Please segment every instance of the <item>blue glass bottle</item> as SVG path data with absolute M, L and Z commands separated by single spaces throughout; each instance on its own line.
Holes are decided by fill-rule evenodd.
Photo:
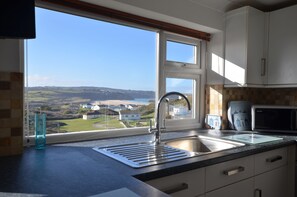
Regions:
M 35 149 L 36 149 L 40 150 L 45 148 L 46 144 L 46 115 L 44 114 L 37 114 L 36 112 L 35 117 Z

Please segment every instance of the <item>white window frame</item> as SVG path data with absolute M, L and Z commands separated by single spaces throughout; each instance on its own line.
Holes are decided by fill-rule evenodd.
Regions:
M 157 88 L 156 100 L 159 100 L 160 97 L 166 93 L 166 78 L 192 79 L 194 81 L 193 88 L 193 106 L 191 106 L 194 118 L 189 119 L 173 120 L 166 119 L 166 130 L 169 131 L 181 129 L 202 128 L 204 109 L 204 99 L 205 93 L 204 89 L 205 85 L 205 43 L 201 40 L 184 36 L 162 31 L 160 31 L 158 38 L 158 47 L 157 77 L 158 81 L 157 83 L 158 87 Z M 166 59 L 167 53 L 166 54 L 167 41 L 171 41 L 195 46 L 195 63 L 189 63 L 172 61 Z M 165 113 L 164 104 L 162 109 L 163 113 L 160 114 L 160 118 L 164 119 L 164 111 Z
M 167 77 L 185 78 L 199 80 L 199 85 L 195 85 L 196 91 L 200 93 L 199 100 L 196 94 L 195 100 L 198 107 L 200 106 L 195 119 L 185 120 L 175 120 L 169 121 L 167 128 L 168 131 L 172 130 L 194 128 L 201 128 L 202 126 L 201 122 L 204 109 L 204 101 L 205 67 L 200 60 L 198 69 L 196 64 L 187 64 L 185 65 L 179 62 L 165 62 L 164 55 L 166 59 L 166 53 L 164 45 L 160 42 L 164 42 L 163 38 L 165 35 L 163 31 L 151 28 L 133 24 L 120 22 L 115 20 L 99 17 L 89 13 L 81 12 L 74 10 L 69 10 L 62 7 L 53 7 L 38 1 L 37 6 L 43 8 L 80 16 L 118 24 L 130 26 L 147 30 L 157 32 L 156 57 L 157 61 L 156 66 L 156 90 L 155 88 L 156 106 L 159 97 L 165 93 L 166 84 L 165 82 Z M 130 136 L 144 134 L 148 134 L 148 127 L 143 127 L 141 128 L 117 129 L 102 131 L 87 131 L 58 134 L 53 134 L 47 135 L 47 144 L 88 140 L 92 140 L 115 137 L 126 136 Z M 200 47 L 197 51 L 201 60 L 202 54 L 201 46 L 202 41 L 200 40 L 178 35 L 166 33 L 167 38 L 174 41 L 193 44 L 192 40 L 198 43 Z M 33 136 L 28 136 L 27 132 L 24 127 L 24 145 L 34 145 L 35 141 Z M 23 61 L 23 68 L 27 69 L 25 65 L 26 60 L 25 49 L 21 58 Z M 165 67 L 161 66 L 166 63 Z M 184 125 L 180 126 L 182 122 Z

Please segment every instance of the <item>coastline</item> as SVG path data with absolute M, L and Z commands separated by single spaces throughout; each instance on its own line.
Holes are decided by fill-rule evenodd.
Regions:
M 122 104 L 126 105 L 128 104 L 143 105 L 147 105 L 149 104 L 148 100 L 147 102 L 135 100 L 104 100 L 100 101 L 96 101 L 92 103 L 96 105 L 98 104 L 99 106 L 99 104 L 110 105 L 114 105 L 116 106 Z

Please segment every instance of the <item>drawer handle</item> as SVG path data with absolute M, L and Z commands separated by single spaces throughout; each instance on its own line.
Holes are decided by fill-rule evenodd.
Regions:
M 177 192 L 188 189 L 188 184 L 186 183 L 181 183 L 183 184 L 176 185 L 166 189 L 162 190 L 163 192 L 167 194 L 171 194 Z
M 282 156 L 279 155 L 274 157 L 268 158 L 267 157 L 266 162 L 272 163 L 278 161 L 278 160 L 282 160 Z
M 258 197 L 262 197 L 262 190 L 260 189 L 255 189 L 255 195 L 253 196 Z
M 223 174 L 229 176 L 231 176 L 239 173 L 244 171 L 246 169 L 244 167 L 240 166 L 234 169 L 228 170 L 223 171 Z

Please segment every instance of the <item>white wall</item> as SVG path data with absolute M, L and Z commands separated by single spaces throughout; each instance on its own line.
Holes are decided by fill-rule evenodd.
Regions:
M 218 30 L 223 30 L 224 26 L 224 14 L 220 12 L 214 10 L 203 6 L 199 4 L 189 0 L 81 0 L 83 1 L 115 9 L 149 18 L 155 19 L 195 29 L 212 33 Z
M 209 84 L 224 84 L 224 49 L 225 51 L 224 43 L 225 35 L 223 31 L 218 32 L 214 33 L 213 32 L 211 40 L 208 44 L 207 55 L 207 62 L 206 69 L 207 77 L 206 75 L 207 80 L 206 83 Z
M 23 65 L 21 56 L 23 52 L 20 52 L 23 50 L 19 48 L 22 44 L 23 43 L 18 40 L 14 39 L 0 39 L 0 71 L 5 72 L 23 72 L 23 69 L 21 65 Z

